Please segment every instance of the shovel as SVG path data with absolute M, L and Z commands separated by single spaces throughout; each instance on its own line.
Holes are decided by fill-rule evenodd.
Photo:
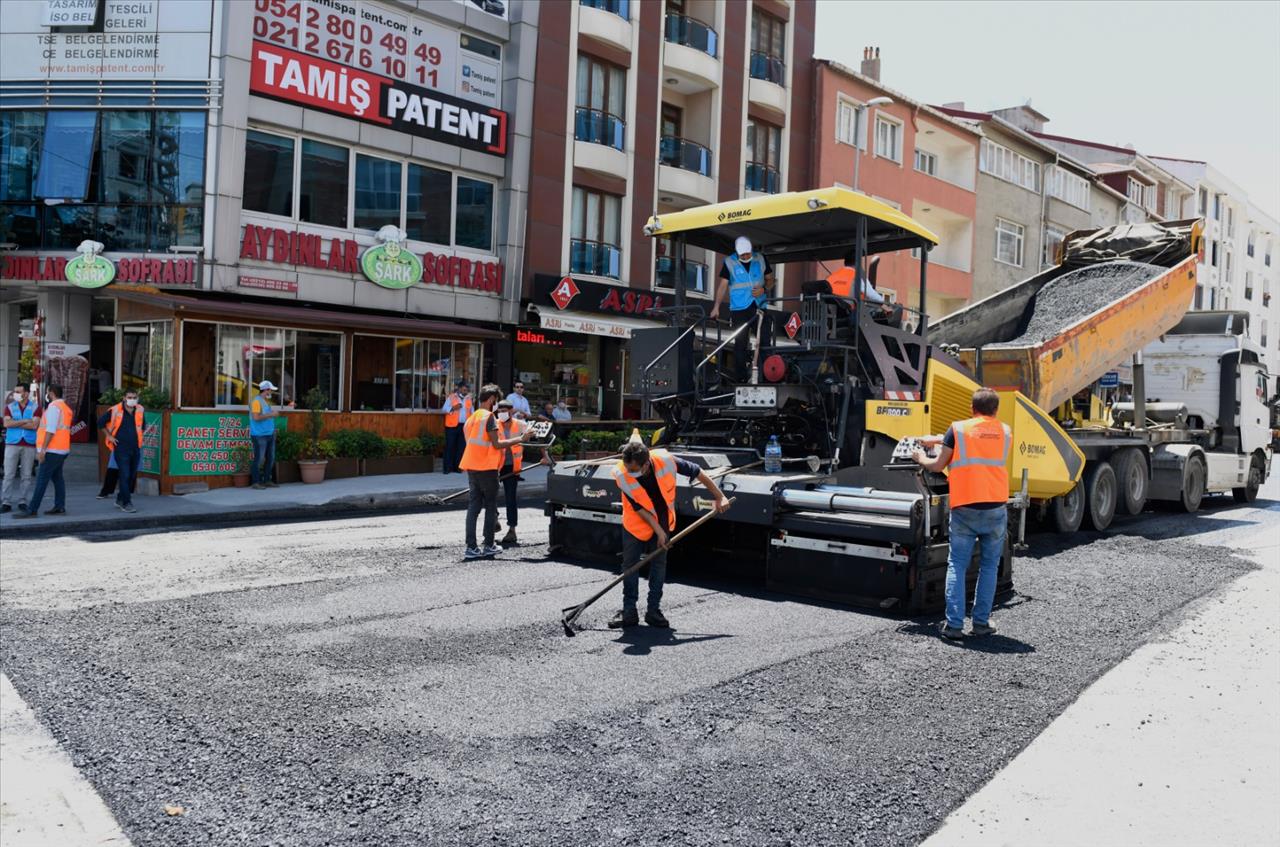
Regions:
M 419 501 L 429 506 L 439 506 L 470 492 L 470 486 L 443 497 L 433 493 L 424 494 L 419 497 Z M 542 459 L 529 467 L 536 467 L 544 464 L 554 468 L 554 462 L 544 448 Z M 499 482 L 518 475 L 529 468 L 525 467 L 521 471 L 509 473 L 499 478 Z
M 623 581 L 627 577 L 638 571 L 656 557 L 703 524 L 717 515 L 716 511 L 710 511 L 697 519 L 687 527 L 669 539 L 666 547 L 657 549 L 644 556 L 635 564 L 613 579 L 601 589 L 581 604 L 562 609 L 562 625 L 566 636 L 573 638 L 576 634 L 573 625 L 581 613 Z M 727 502 L 732 505 L 736 498 L 729 498 Z

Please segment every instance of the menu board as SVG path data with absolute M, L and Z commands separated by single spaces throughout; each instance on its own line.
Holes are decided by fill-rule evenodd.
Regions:
M 462 49 L 458 31 L 363 0 L 254 0 L 253 36 L 256 40 L 399 81 L 489 106 L 500 107 L 500 63 L 494 56 L 484 56 Z
M 139 468 L 141 472 L 159 475 L 161 471 L 161 450 L 163 422 L 163 413 L 147 411 L 144 414 L 144 428 L 141 453 L 141 460 Z

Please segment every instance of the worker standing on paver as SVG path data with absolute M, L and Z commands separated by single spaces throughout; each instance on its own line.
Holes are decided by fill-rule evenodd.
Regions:
M 458 379 L 455 383 L 455 389 L 446 399 L 443 408 L 445 415 L 444 425 L 445 429 L 445 442 L 443 454 L 443 473 L 448 474 L 459 470 L 459 464 L 465 448 L 463 428 L 473 413 L 472 399 L 469 393 L 469 386 L 465 379 Z
M 677 522 L 675 505 L 677 474 L 696 479 L 713 495 L 715 511 L 722 513 L 730 507 L 726 497 L 713 480 L 697 465 L 659 449 L 650 451 L 637 437 L 623 445 L 621 460 L 614 469 L 613 476 L 622 493 L 623 553 L 622 567 L 624 571 L 655 550 L 666 547 Z M 649 563 L 647 612 L 644 621 L 654 628 L 669 628 L 669 623 L 660 609 L 666 570 L 665 551 Z M 639 572 L 626 576 L 623 582 L 623 606 L 608 624 L 612 628 L 637 626 L 639 622 L 638 609 Z
M 500 392 L 497 385 L 487 384 L 481 387 L 477 399 L 478 407 L 466 421 L 464 431 L 466 442 L 460 468 L 467 472 L 470 497 L 467 514 L 465 559 L 490 558 L 503 550 L 494 540 L 497 521 L 497 499 L 499 474 L 507 449 L 521 443 L 528 436 L 529 430 L 523 430 L 509 438 L 500 437 L 498 419 L 492 412 Z M 482 509 L 485 513 L 484 526 L 484 548 L 477 543 L 476 521 Z
M 978 577 L 972 614 L 972 635 L 989 635 L 997 630 L 990 620 L 996 586 L 998 569 L 1006 541 L 1008 516 L 1007 507 L 1008 488 L 1007 465 L 1011 439 L 1011 429 L 995 417 L 1000 402 L 997 393 L 987 387 L 973 393 L 971 406 L 974 417 L 951 424 L 944 436 L 931 436 L 920 440 L 928 447 L 942 445 L 938 455 L 932 459 L 922 450 L 915 451 L 912 458 L 925 470 L 939 472 L 949 467 L 950 543 L 946 589 L 946 620 L 941 629 L 942 637 L 953 640 L 962 638 L 965 613 L 966 585 L 965 576 L 976 545 L 980 545 Z
M 735 242 L 735 255 L 726 257 L 719 275 L 720 281 L 709 317 L 713 320 L 718 318 L 721 304 L 728 293 L 731 325 L 735 328 L 755 321 L 758 312 L 763 314 L 761 345 L 770 345 L 772 337 L 771 321 L 767 311 L 768 298 L 775 281 L 773 270 L 764 255 L 755 251 L 750 240 L 745 237 L 738 237 Z M 748 337 L 753 335 L 753 330 L 745 330 L 734 339 L 734 365 L 739 381 L 746 381 L 750 370 L 747 354 Z

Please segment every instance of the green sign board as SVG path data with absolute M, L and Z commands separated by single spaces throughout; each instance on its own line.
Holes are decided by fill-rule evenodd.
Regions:
M 402 247 L 398 241 L 389 241 L 383 244 L 367 249 L 361 257 L 361 269 L 368 279 L 383 287 L 393 289 L 403 289 L 415 285 L 422 279 L 423 267 L 421 259 L 411 251 Z
M 252 454 L 252 444 L 249 434 L 249 415 L 241 412 L 203 413 L 175 413 L 170 415 L 168 476 L 231 475 L 248 472 Z M 282 416 L 275 419 L 276 432 L 286 429 L 286 419 Z
M 161 447 L 163 439 L 163 412 L 144 412 L 144 429 L 139 472 L 161 475 Z
M 114 264 L 108 259 L 89 253 L 84 253 L 67 263 L 64 271 L 67 280 L 74 285 L 84 288 L 97 288 L 107 285 L 115 278 L 116 272 Z

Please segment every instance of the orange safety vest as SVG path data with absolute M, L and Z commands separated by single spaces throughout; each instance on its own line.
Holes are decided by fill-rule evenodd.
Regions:
M 111 416 L 106 427 L 106 432 L 114 439 L 122 424 L 124 414 L 123 403 L 118 403 L 111 408 L 110 412 Z M 141 447 L 144 429 L 144 421 L 143 408 L 139 405 L 135 405 L 133 414 L 139 445 Z M 115 444 L 109 441 L 108 446 L 109 451 L 114 451 Z
M 624 529 L 639 540 L 646 541 L 654 536 L 652 528 L 639 514 L 633 506 L 632 502 L 656 516 L 656 510 L 647 492 L 635 476 L 628 472 L 623 462 L 619 461 L 613 472 L 613 477 L 624 495 L 622 499 L 622 521 Z M 675 459 L 665 450 L 653 450 L 650 454 L 654 475 L 667 506 L 669 532 L 676 527 L 675 499 L 677 486 Z
M 445 416 L 445 427 L 455 427 L 468 421 L 472 414 L 471 395 L 464 397 L 456 392 L 450 395 L 451 409 Z
M 950 507 L 955 508 L 977 503 L 1004 503 L 1008 496 L 1008 477 L 1006 468 L 1011 441 L 1010 428 L 995 418 L 981 416 L 952 424 L 955 437 L 955 447 L 949 467 Z
M 517 474 L 521 472 L 523 461 L 523 445 L 516 445 L 504 450 L 503 466 L 506 462 L 505 454 L 509 453 L 511 457 L 512 472 Z M 500 422 L 499 427 L 503 438 L 509 438 L 523 431 L 523 424 L 514 419 L 509 419 L 506 423 Z
M 856 278 L 856 269 L 849 267 L 843 267 L 833 272 L 826 278 L 834 295 L 843 298 L 850 298 Z
M 505 450 L 493 447 L 486 431 L 488 418 L 492 415 L 488 410 L 478 409 L 468 418 L 464 426 L 465 450 L 459 466 L 462 470 L 473 471 L 497 471 L 502 467 Z
M 37 432 L 37 448 L 60 452 L 70 452 L 70 438 L 73 415 L 68 405 L 62 399 L 58 399 L 49 404 L 49 408 L 58 408 L 60 413 L 58 426 L 54 434 L 50 438 L 42 423 L 41 427 Z M 45 444 L 46 437 L 50 442 Z

